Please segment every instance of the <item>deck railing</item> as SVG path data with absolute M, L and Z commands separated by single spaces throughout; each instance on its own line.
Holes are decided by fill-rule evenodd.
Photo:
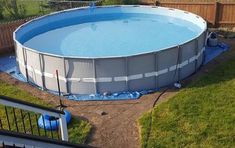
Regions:
M 62 148 L 69 148 L 73 147 L 80 148 L 87 148 L 92 146 L 81 144 L 76 144 L 68 142 L 68 136 L 67 125 L 64 111 L 62 111 L 23 101 L 16 99 L 0 95 L 0 147 L 6 148 L 11 147 L 17 147 L 21 148 L 30 147 L 39 147 Z M 52 128 L 46 130 L 44 125 L 44 128 L 40 128 L 38 124 L 38 120 L 40 116 L 45 114 L 50 116 L 59 121 L 57 130 L 52 130 Z M 45 122 L 43 119 L 44 124 L 45 126 Z
M 0 106 L 1 110 L 0 115 L 0 129 L 18 133 L 21 133 L 29 135 L 39 136 L 58 140 L 67 141 L 68 141 L 68 136 L 67 125 L 65 115 L 63 111 L 58 110 L 38 105 L 23 101 L 0 95 Z M 58 123 L 57 128 L 58 126 L 57 130 L 53 130 L 51 124 L 52 120 L 49 120 L 50 124 L 50 130 L 46 130 L 45 125 L 45 119 L 43 118 L 42 117 L 43 121 L 44 128 L 40 128 L 38 124 L 38 120 L 41 115 L 45 115 L 45 114 L 50 116 L 55 119 L 53 120 L 57 120 L 59 121 L 54 123 Z

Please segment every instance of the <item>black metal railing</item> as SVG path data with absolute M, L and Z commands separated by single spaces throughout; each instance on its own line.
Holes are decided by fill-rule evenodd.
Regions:
M 62 140 L 61 133 L 59 126 L 57 121 L 55 122 L 57 127 L 56 130 L 53 130 L 51 122 L 54 120 L 58 120 L 60 119 L 57 117 L 50 117 L 51 120 L 48 120 L 49 124 L 49 129 L 45 127 L 46 123 L 45 124 L 45 119 L 42 117 L 41 118 L 44 126 L 43 127 L 39 127 L 38 120 L 40 116 L 42 116 L 42 113 L 38 113 L 34 111 L 39 109 L 42 110 L 46 113 L 47 112 L 52 112 L 56 114 L 64 114 L 64 112 L 62 111 L 57 110 L 37 105 L 22 101 L 7 97 L 3 96 L 0 96 L 0 129 L 18 133 L 22 133 L 30 135 L 41 136 L 53 139 Z M 21 108 L 25 106 L 29 108 L 25 109 Z M 16 104 L 14 105 L 11 104 Z
M 15 148 L 15 147 L 19 148 L 32 147 L 53 147 L 57 148 L 58 147 L 62 148 L 64 147 L 69 148 L 67 147 L 80 148 L 89 148 L 92 146 L 81 144 L 76 144 L 70 143 L 66 141 L 61 141 L 49 138 L 46 138 L 33 135 L 29 135 L 20 133 L 18 133 L 4 130 L 0 130 L 0 137 L 1 135 L 0 142 L 0 147 L 7 148 L 11 148 L 11 147 Z M 22 142 L 23 141 L 25 142 Z

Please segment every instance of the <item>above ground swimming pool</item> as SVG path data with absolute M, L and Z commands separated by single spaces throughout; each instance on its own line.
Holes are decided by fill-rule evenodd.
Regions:
M 168 85 L 185 78 L 195 72 L 202 64 L 205 46 L 207 24 L 201 17 L 191 13 L 175 9 L 151 6 L 110 6 L 108 7 L 89 7 L 72 9 L 54 13 L 32 20 L 21 26 L 14 33 L 14 39 L 19 72 L 23 74 L 29 81 L 45 89 L 57 91 L 57 87 L 56 70 L 58 70 L 61 90 L 63 93 L 80 94 L 94 94 L 107 92 L 110 93 L 128 91 L 152 90 Z

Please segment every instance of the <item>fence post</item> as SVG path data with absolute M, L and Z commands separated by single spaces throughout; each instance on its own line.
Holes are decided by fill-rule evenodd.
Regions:
M 216 27 L 218 18 L 218 15 L 219 3 L 218 1 L 215 1 L 214 6 L 214 15 L 213 22 L 213 26 Z
M 65 115 L 60 115 L 59 122 L 61 134 L 61 137 L 63 141 L 68 141 L 68 135 L 67 124 Z
M 156 1 L 155 4 L 155 6 L 160 6 L 160 2 L 158 1 Z

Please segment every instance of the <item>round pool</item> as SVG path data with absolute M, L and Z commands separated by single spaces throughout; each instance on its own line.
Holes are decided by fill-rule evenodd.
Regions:
M 16 53 L 19 71 L 31 82 L 45 89 L 57 91 L 56 70 L 59 72 L 59 78 L 61 91 L 65 93 L 80 94 L 92 94 L 108 92 L 110 93 L 126 91 L 137 91 L 154 89 L 165 86 L 185 78 L 193 73 L 199 68 L 202 63 L 205 44 L 207 26 L 205 21 L 200 17 L 194 14 L 180 10 L 161 7 L 141 6 L 111 6 L 107 7 L 88 7 L 72 9 L 54 13 L 32 20 L 21 26 L 14 33 L 14 37 Z

